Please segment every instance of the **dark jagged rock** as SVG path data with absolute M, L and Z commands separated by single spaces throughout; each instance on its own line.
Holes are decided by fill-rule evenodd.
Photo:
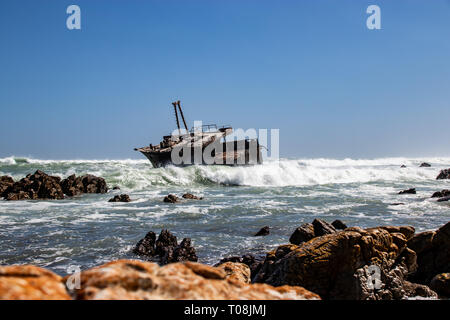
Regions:
M 436 179 L 438 180 L 441 179 L 450 179 L 450 167 L 449 169 L 445 169 L 441 170 L 439 174 Z
M 0 179 L 0 198 L 2 197 L 6 197 L 7 195 L 6 191 L 14 184 L 14 181 L 12 177 L 8 176 L 1 176 Z
M 106 182 L 103 178 L 89 174 L 81 177 L 82 182 L 84 187 L 84 193 L 100 193 L 102 194 L 107 192 L 108 190 Z
M 411 295 L 424 295 L 430 297 L 436 297 L 435 293 L 425 286 L 410 283 L 406 278 L 409 273 L 417 270 L 416 253 L 405 245 L 415 231 L 413 227 L 389 227 L 364 229 L 353 227 L 345 230 L 318 237 L 300 245 L 284 245 L 268 253 L 264 263 L 253 281 L 267 283 L 275 286 L 288 285 L 300 285 L 318 294 L 324 299 L 402 299 Z M 372 268 L 376 268 L 379 272 L 381 282 L 379 290 L 371 290 L 368 284 L 373 279 L 371 274 Z
M 448 196 L 440 198 L 436 201 L 438 202 L 442 202 L 449 201 L 450 200 L 450 196 Z
M 169 196 L 164 197 L 163 201 L 167 203 L 175 203 L 179 202 L 179 198 L 176 196 L 172 194 L 167 195 Z
M 76 177 L 76 175 L 74 174 L 62 180 L 61 185 L 62 189 L 64 193 L 65 194 L 69 196 L 75 196 L 84 193 L 84 186 L 81 177 Z
M 290 243 L 298 245 L 304 242 L 306 242 L 314 238 L 315 237 L 313 224 L 309 223 L 306 223 L 296 229 L 292 235 L 290 236 L 289 241 Z
M 187 199 L 198 200 L 202 200 L 203 198 L 204 197 L 199 197 L 189 193 L 186 193 L 182 195 L 182 198 Z
M 432 198 L 439 198 L 443 197 L 450 196 L 450 190 L 447 189 L 443 189 L 443 190 L 435 192 L 431 197 Z
M 319 219 L 314 219 L 313 224 L 312 222 L 314 229 L 314 234 L 317 238 L 317 236 L 322 236 L 327 234 L 331 234 L 336 232 L 336 229 L 330 224 L 323 220 Z
M 131 202 L 131 201 L 130 197 L 126 194 L 120 194 L 122 195 L 117 195 L 110 199 L 108 202 Z
M 420 167 L 430 167 L 432 166 L 428 163 L 424 162 L 420 164 Z
M 138 242 L 133 251 L 136 254 L 147 258 L 151 260 L 155 260 L 162 265 L 170 263 L 185 261 L 190 261 L 194 262 L 198 261 L 194 247 L 192 247 L 190 238 L 184 238 L 180 244 L 178 245 L 176 237 L 167 230 L 162 230 L 157 240 L 155 233 L 150 231 L 145 237 Z
M 437 275 L 432 279 L 430 284 L 430 288 L 436 292 L 443 298 L 450 298 L 450 273 L 442 273 Z
M 399 192 L 398 194 L 416 194 L 416 189 L 414 188 L 409 188 L 411 189 L 407 189 Z
M 406 168 L 406 165 L 401 165 L 400 169 L 401 168 Z
M 6 196 L 7 200 L 15 200 L 38 199 L 64 199 L 64 194 L 60 186 L 61 178 L 54 176 L 50 176 L 43 172 L 38 170 L 33 174 L 29 174 L 24 178 L 10 186 L 3 192 L 8 195 Z
M 343 230 L 347 228 L 347 226 L 340 220 L 336 220 L 331 223 L 331 225 L 337 230 Z
M 266 226 L 262 228 L 253 236 L 265 236 L 270 234 L 270 230 L 269 226 Z
M 134 253 L 138 255 L 146 256 L 151 257 L 155 255 L 155 250 L 156 234 L 151 231 L 147 233 L 145 237 L 138 242 L 133 250 Z
M 448 272 L 450 269 L 450 222 L 435 231 L 430 231 L 418 234 L 408 242 L 408 247 L 415 251 L 417 255 L 418 270 L 411 276 L 411 281 L 412 281 L 428 285 L 434 276 L 438 274 Z

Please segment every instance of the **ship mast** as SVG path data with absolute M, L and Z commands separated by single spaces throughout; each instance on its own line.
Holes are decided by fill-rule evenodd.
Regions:
M 181 131 L 179 121 L 177 109 L 177 102 L 172 102 L 172 106 L 173 105 L 176 118 L 177 127 L 179 132 L 180 137 L 181 135 Z
M 181 108 L 180 102 L 178 99 L 177 103 L 182 119 L 183 122 L 186 130 L 187 133 L 188 131 L 188 130 L 184 116 Z

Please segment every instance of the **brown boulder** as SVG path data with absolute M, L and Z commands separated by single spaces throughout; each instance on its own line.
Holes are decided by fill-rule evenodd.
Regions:
M 7 193 L 7 200 L 15 200 L 38 199 L 64 199 L 64 194 L 62 190 L 60 185 L 61 179 L 55 176 L 50 176 L 43 172 L 38 170 L 33 174 L 29 174 L 24 178 L 10 186 L 4 193 Z
M 450 273 L 442 273 L 437 275 L 432 279 L 430 284 L 430 288 L 437 292 L 440 296 L 446 298 L 450 298 Z
M 408 242 L 408 247 L 415 251 L 417 255 L 418 270 L 410 277 L 413 281 L 425 284 L 429 284 L 433 277 L 438 274 L 448 272 L 450 269 L 450 222 L 440 228 L 435 232 L 431 231 L 418 234 Z
M 161 267 L 154 263 L 129 260 L 119 260 L 81 272 L 81 289 L 76 291 L 74 296 L 78 299 L 95 300 L 125 300 L 129 299 L 138 300 L 146 299 L 167 300 L 179 300 L 218 299 L 222 300 L 253 299 L 263 300 L 272 299 L 320 299 L 317 295 L 300 287 L 285 286 L 277 288 L 264 284 L 247 284 L 227 278 L 226 272 L 221 269 L 195 263 L 176 263 Z
M 17 265 L 13 266 L 0 266 L 0 300 L 69 300 L 70 298 L 62 282 L 62 278 L 59 276 L 47 270 L 31 265 Z
M 267 283 L 275 286 L 286 285 L 302 286 L 318 294 L 325 299 L 402 299 L 408 295 L 404 288 L 406 276 L 417 268 L 415 252 L 406 248 L 406 244 L 413 228 L 409 227 L 390 228 L 392 227 L 362 229 L 354 227 L 342 231 L 318 237 L 300 245 L 284 245 L 269 253 L 264 264 L 256 276 L 255 281 Z M 371 278 L 371 268 L 377 268 L 381 282 L 380 290 L 371 290 L 368 282 Z
M 306 223 L 296 229 L 292 235 L 290 236 L 289 241 L 290 243 L 298 245 L 304 242 L 306 242 L 314 238 L 315 237 L 313 224 L 309 223 Z
M 250 277 L 251 273 L 250 268 L 245 264 L 237 262 L 233 263 L 234 262 L 226 262 L 216 267 L 222 270 L 226 273 L 226 279 L 232 279 L 239 282 L 247 284 L 251 281 Z
M 83 184 L 84 189 L 84 193 L 100 193 L 102 194 L 107 192 L 108 188 L 106 182 L 103 178 L 89 174 L 81 177 L 81 180 Z
M 323 220 L 319 219 L 314 219 L 313 224 L 312 222 L 314 229 L 314 234 L 317 238 L 317 236 L 322 236 L 327 234 L 331 234 L 336 232 L 336 229 L 330 224 Z

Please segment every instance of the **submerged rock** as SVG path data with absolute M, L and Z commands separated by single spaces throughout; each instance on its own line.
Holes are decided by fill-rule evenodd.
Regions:
M 189 193 L 186 193 L 182 195 L 182 198 L 187 199 L 198 200 L 202 200 L 203 198 L 204 197 L 199 197 Z
M 126 194 L 122 194 L 120 195 L 116 195 L 107 202 L 131 202 L 131 201 L 130 197 Z
M 15 265 L 11 266 L 0 266 L 0 300 L 67 300 L 71 299 L 66 290 L 62 282 L 62 278 L 50 271 L 31 265 Z
M 162 300 L 233 299 L 263 300 L 272 299 L 321 299 L 317 295 L 303 288 L 286 286 L 277 288 L 264 284 L 247 284 L 234 279 L 222 269 L 191 262 L 171 264 L 161 267 L 154 263 L 131 260 L 119 260 L 81 272 L 81 289 L 76 291 L 75 299 L 88 300 L 104 299 L 109 300 L 151 300 L 158 299 Z
M 445 169 L 441 170 L 439 174 L 436 178 L 437 180 L 442 179 L 450 179 L 450 167 L 449 169 Z
M 435 192 L 431 197 L 432 198 L 437 198 L 435 197 L 439 198 L 443 197 L 450 196 L 450 190 L 446 189 L 443 189 L 443 190 Z
M 406 165 L 401 165 L 400 169 L 401 168 L 406 168 Z
M 161 232 L 157 240 L 156 235 L 153 231 L 148 232 L 146 236 L 138 242 L 133 250 L 135 254 L 145 257 L 150 260 L 155 261 L 162 265 L 176 262 L 187 261 L 192 261 L 194 262 L 198 260 L 195 249 L 191 244 L 191 238 L 184 238 L 178 246 L 177 238 L 167 230 L 163 229 Z
M 167 195 L 169 196 L 164 197 L 163 201 L 167 203 L 174 203 L 179 202 L 179 198 L 176 196 L 172 194 Z
M 428 163 L 425 162 L 421 163 L 419 167 L 430 167 L 432 166 Z
M 449 201 L 450 200 L 450 196 L 448 196 L 440 198 L 436 201 L 438 202 L 442 202 Z
M 253 236 L 265 236 L 270 234 L 270 230 L 269 226 L 266 226 L 262 228 Z
M 114 190 L 120 190 L 120 187 L 119 186 L 115 186 L 111 189 Z
M 415 231 L 413 227 L 384 227 L 364 229 L 353 227 L 341 231 L 314 238 L 307 242 L 300 245 L 284 245 L 268 253 L 264 263 L 253 281 L 267 283 L 275 286 L 286 285 L 299 285 L 319 294 L 323 299 L 401 299 L 411 295 L 421 294 L 430 297 L 436 297 L 435 293 L 424 285 L 411 284 L 406 278 L 408 274 L 416 270 L 416 253 L 405 245 Z M 372 290 L 367 284 L 372 280 L 372 271 L 377 269 L 381 282 L 379 290 Z
M 412 188 L 398 192 L 398 194 L 416 194 L 416 190 L 415 188 Z

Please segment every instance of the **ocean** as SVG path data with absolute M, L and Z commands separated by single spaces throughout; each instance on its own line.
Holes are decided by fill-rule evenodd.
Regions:
M 168 229 L 180 239 L 191 237 L 200 262 L 214 265 L 223 257 L 248 253 L 261 255 L 281 244 L 285 244 L 296 227 L 319 217 L 329 222 L 339 218 L 349 226 L 369 227 L 383 225 L 412 225 L 419 231 L 434 229 L 450 221 L 450 202 L 438 202 L 430 197 L 433 192 L 450 187 L 449 180 L 436 180 L 439 170 L 450 167 L 450 158 L 398 158 L 364 159 L 283 159 L 249 167 L 203 166 L 155 168 L 146 160 L 42 160 L 16 157 L 0 158 L 0 175 L 10 175 L 16 180 L 39 169 L 49 174 L 64 177 L 89 173 L 105 178 L 109 187 L 118 186 L 122 189 L 111 191 L 106 194 L 87 194 L 63 200 L 41 201 L 12 201 L 0 200 L 0 264 L 35 264 L 63 275 L 67 274 L 69 266 L 78 266 L 83 270 L 116 259 L 137 258 L 131 251 L 135 244 L 149 231 L 159 233 L 161 229 Z M 204 200 L 185 200 L 176 204 L 163 203 L 162 198 L 171 192 L 179 196 L 187 192 L 204 197 Z M 133 201 L 129 203 L 108 203 L 109 198 L 122 193 L 128 194 Z M 264 226 L 270 226 L 270 236 L 254 237 L 255 233 Z M 416 187 L 417 194 L 397 195 L 400 190 Z M 419 168 L 421 162 L 430 162 L 431 167 Z M 392 205 L 400 202 L 404 205 Z

